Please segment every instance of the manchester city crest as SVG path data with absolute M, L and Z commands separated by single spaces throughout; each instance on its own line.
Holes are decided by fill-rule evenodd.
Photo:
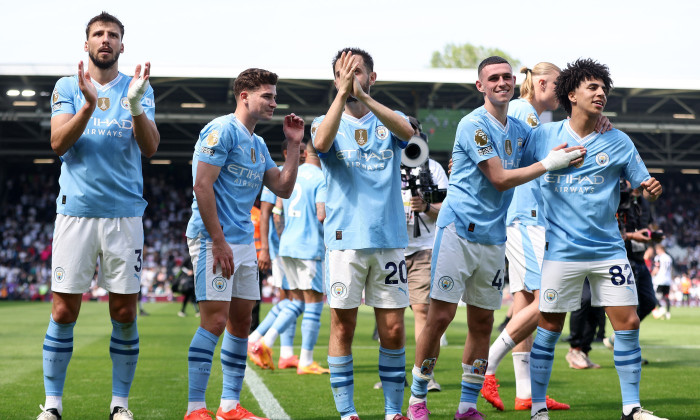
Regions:
M 355 132 L 355 139 L 358 145 L 363 146 L 367 143 L 368 139 L 368 133 L 366 129 L 356 129 Z
M 389 131 L 386 127 L 382 125 L 378 125 L 376 128 L 376 134 L 377 138 L 381 140 L 385 140 L 389 135 Z
M 548 303 L 555 303 L 558 299 L 558 294 L 555 290 L 551 289 L 547 289 L 544 293 L 544 300 Z
M 486 133 L 481 129 L 480 128 L 475 131 L 475 135 L 474 139 L 477 145 L 481 147 L 485 146 L 488 142 L 488 138 Z
M 223 277 L 217 277 L 212 280 L 212 286 L 216 291 L 221 292 L 225 291 L 227 287 L 227 280 Z
M 65 272 L 63 268 L 59 267 L 57 267 L 54 272 L 54 280 L 56 283 L 60 283 L 64 281 L 65 279 Z
M 601 152 L 596 155 L 596 163 L 600 166 L 604 166 L 608 164 L 609 162 L 609 157 L 606 152 Z
M 344 284 L 340 282 L 335 282 L 331 287 L 331 292 L 332 296 L 338 298 L 342 298 L 346 296 L 347 294 L 347 288 Z
M 129 103 L 127 97 L 122 97 L 120 101 L 120 104 L 122 108 L 128 111 L 129 109 Z
M 106 97 L 99 97 L 97 101 L 97 106 L 100 110 L 105 111 L 109 109 L 110 107 L 110 98 Z
M 454 286 L 454 281 L 451 277 L 447 276 L 444 276 L 439 279 L 439 286 L 441 290 L 446 291 L 451 291 Z
M 513 152 L 512 143 L 510 139 L 506 139 L 505 144 L 505 151 L 509 156 L 512 155 Z

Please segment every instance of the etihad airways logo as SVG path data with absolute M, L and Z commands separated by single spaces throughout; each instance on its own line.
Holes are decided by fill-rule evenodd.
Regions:
M 263 180 L 263 172 L 255 171 L 245 167 L 235 164 L 230 164 L 225 168 L 232 174 L 237 178 L 232 182 L 236 185 L 253 188 L 260 188 Z
M 606 177 L 598 175 L 589 176 L 583 175 L 564 174 L 546 173 L 543 178 L 546 183 L 553 184 L 553 192 L 566 193 L 572 193 L 589 194 L 595 192 L 595 187 L 604 183 Z
M 347 167 L 355 167 L 367 170 L 380 170 L 386 168 L 386 161 L 391 160 L 394 156 L 394 152 L 390 149 L 386 149 L 379 151 L 364 151 L 360 149 L 352 149 L 348 150 L 341 150 L 336 153 L 336 158 L 342 161 L 344 161 Z
M 132 120 L 121 120 L 105 118 L 105 119 L 94 117 L 90 121 L 91 125 L 86 128 L 83 133 L 85 135 L 96 135 L 118 137 L 123 137 L 123 130 L 132 130 L 133 126 Z

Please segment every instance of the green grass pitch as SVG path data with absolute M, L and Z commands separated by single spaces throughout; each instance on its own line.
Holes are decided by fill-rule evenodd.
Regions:
M 673 420 L 700 419 L 700 308 L 674 308 L 671 320 L 656 320 L 650 317 L 642 323 L 641 338 L 643 354 L 651 363 L 643 368 L 641 390 L 642 405 L 659 415 Z M 130 406 L 137 419 L 182 419 L 187 405 L 187 349 L 198 322 L 191 310 L 187 318 L 177 318 L 178 304 L 146 304 L 146 310 L 152 315 L 139 318 L 140 356 L 135 380 L 131 391 Z M 50 303 L 0 302 L 0 420 L 35 419 L 44 400 L 41 351 L 50 311 Z M 64 420 L 107 419 L 111 392 L 111 365 L 108 348 L 111 331 L 106 303 L 84 303 L 75 331 L 74 354 L 68 370 L 64 400 Z M 572 405 L 571 411 L 551 412 L 551 419 L 619 419 L 621 408 L 619 386 L 611 352 L 596 343 L 590 356 L 602 369 L 578 371 L 570 369 L 564 359 L 569 344 L 561 342 L 557 346 L 549 396 Z M 338 419 L 327 376 L 298 376 L 294 370 L 261 371 L 250 364 L 292 419 Z M 371 309 L 362 306 L 354 344 L 355 404 L 363 420 L 383 420 L 383 393 L 372 388 L 377 379 L 378 344 L 370 338 L 374 325 Z M 448 331 L 449 346 L 443 348 L 436 368 L 436 378 L 443 388 L 442 392 L 429 394 L 429 406 L 433 419 L 451 419 L 459 400 L 461 372 L 460 360 L 466 331 L 465 309 L 461 308 Z M 479 408 L 489 420 L 529 419 L 529 412 L 512 411 L 515 389 L 511 359 L 508 355 L 499 368 L 500 392 L 506 406 L 506 412 L 498 412 L 480 397 Z M 214 412 L 217 408 L 221 390 L 221 371 L 217 348 L 207 394 L 207 405 Z M 328 309 L 324 308 L 321 332 L 315 354 L 316 360 L 326 367 L 329 317 Z M 414 354 L 412 313 L 407 309 L 407 360 L 409 376 Z M 262 414 L 254 396 L 245 385 L 241 399 L 244 406 L 257 414 Z M 299 322 L 295 348 L 298 352 L 301 335 Z M 497 323 L 503 319 L 504 309 L 494 315 Z M 405 410 L 410 393 L 407 388 L 404 405 Z M 269 310 L 270 305 L 264 305 L 263 314 Z

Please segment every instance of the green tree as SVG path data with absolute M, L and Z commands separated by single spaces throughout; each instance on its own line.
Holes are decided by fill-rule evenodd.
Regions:
M 504 58 L 509 61 L 514 69 L 518 68 L 520 64 L 519 60 L 512 57 L 500 49 L 496 48 L 489 48 L 482 46 L 477 46 L 467 43 L 458 45 L 450 43 L 444 47 L 442 52 L 438 51 L 433 52 L 431 60 L 431 67 L 436 68 L 476 68 L 481 61 L 487 57 L 496 55 Z

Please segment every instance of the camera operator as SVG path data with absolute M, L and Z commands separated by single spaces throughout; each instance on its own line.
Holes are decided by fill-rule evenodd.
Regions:
M 620 179 L 620 202 L 617 213 L 618 224 L 625 243 L 628 258 L 634 275 L 638 297 L 637 313 L 641 322 L 658 304 L 652 282 L 652 278 L 644 259 L 644 254 L 650 242 L 660 242 L 663 238 L 663 233 L 659 231 L 652 231 L 650 227 L 652 223 L 651 211 L 649 203 L 643 196 L 640 189 L 632 189 L 628 180 Z M 605 346 L 613 350 L 614 334 L 604 340 Z M 644 364 L 648 363 L 647 359 L 642 359 Z
M 448 178 L 442 166 L 433 159 L 427 158 L 422 164 L 412 167 L 402 164 L 402 178 L 403 184 L 402 193 L 407 223 L 407 229 L 409 240 L 405 253 L 410 305 L 414 313 L 415 325 L 415 339 L 419 336 L 425 324 L 430 301 L 431 263 L 436 221 L 448 186 Z M 427 156 L 427 137 L 421 130 L 420 122 L 414 117 L 409 117 L 409 121 L 416 132 L 410 142 L 423 142 L 425 158 Z M 440 391 L 440 386 L 432 378 L 427 388 L 432 391 Z M 411 184 L 416 184 L 417 179 L 422 183 L 415 188 L 410 188 Z M 425 186 L 422 181 L 428 181 Z

